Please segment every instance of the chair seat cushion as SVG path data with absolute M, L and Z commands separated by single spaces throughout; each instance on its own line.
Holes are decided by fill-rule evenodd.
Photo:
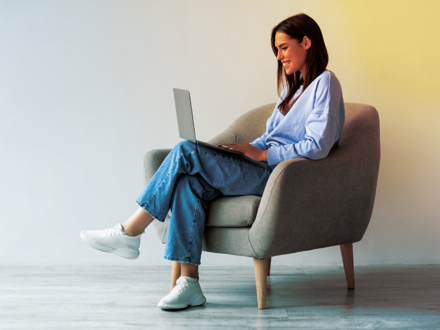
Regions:
M 215 227 L 251 227 L 256 217 L 261 198 L 258 196 L 235 196 L 233 197 L 223 197 L 216 199 L 210 203 L 207 213 L 206 226 Z

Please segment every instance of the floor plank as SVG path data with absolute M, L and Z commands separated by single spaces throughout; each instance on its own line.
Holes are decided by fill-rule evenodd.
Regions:
M 249 267 L 200 267 L 202 288 L 208 300 L 205 306 L 174 312 L 161 311 L 155 305 L 169 291 L 170 267 L 0 267 L 0 329 L 212 329 L 426 329 L 440 329 L 440 265 L 426 266 L 399 266 L 355 267 L 356 290 L 347 290 L 343 267 L 309 268 L 273 267 L 268 282 L 267 310 L 258 310 L 253 269 Z

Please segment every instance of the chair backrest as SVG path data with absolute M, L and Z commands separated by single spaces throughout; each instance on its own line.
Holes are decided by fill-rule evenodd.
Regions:
M 351 190 L 346 192 L 351 195 L 353 202 L 357 200 L 361 201 L 362 209 L 358 209 L 356 213 L 359 216 L 352 218 L 357 232 L 358 239 L 360 240 L 367 228 L 373 209 L 376 191 L 380 161 L 380 125 L 378 111 L 373 107 L 365 104 L 349 103 L 345 103 L 346 119 L 341 141 L 340 146 L 330 153 L 328 158 L 340 158 L 344 160 L 344 172 L 347 179 L 351 184 Z
M 351 154 L 353 158 L 357 158 L 359 165 L 368 163 L 373 164 L 377 167 L 380 159 L 380 131 L 379 116 L 377 110 L 373 107 L 368 105 L 355 103 L 345 103 L 346 120 L 340 144 L 343 147 L 344 151 Z
M 237 138 L 237 143 L 251 142 L 262 135 L 266 130 L 266 122 L 273 112 L 276 105 L 275 103 L 271 104 L 268 104 L 257 108 L 246 113 L 237 119 L 231 124 L 230 128 L 234 131 Z
M 368 105 L 355 103 L 345 103 L 346 119 L 341 145 L 345 140 L 356 139 L 350 143 L 354 143 L 363 137 L 369 139 L 374 135 L 379 141 L 379 124 L 377 112 L 374 108 Z M 235 135 L 237 143 L 241 143 L 250 142 L 254 140 L 265 132 L 267 120 L 273 112 L 276 104 L 272 103 L 254 109 L 247 112 L 238 118 L 226 130 Z M 367 133 L 361 133 L 366 129 Z M 362 125 L 361 121 L 365 121 Z
M 240 143 L 251 142 L 262 135 L 266 129 L 266 124 L 267 120 L 273 112 L 276 104 L 267 104 L 249 111 L 245 113 L 238 118 L 223 132 L 209 141 L 214 144 L 227 143 Z

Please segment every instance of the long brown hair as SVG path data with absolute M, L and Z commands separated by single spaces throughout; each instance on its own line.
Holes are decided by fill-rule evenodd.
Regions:
M 305 14 L 298 14 L 284 20 L 273 28 L 271 36 L 271 46 L 276 57 L 279 54 L 275 44 L 275 36 L 277 32 L 282 32 L 286 34 L 291 38 L 301 43 L 305 35 L 312 41 L 311 46 L 307 51 L 306 60 L 306 77 L 302 76 L 300 70 L 290 75 L 286 75 L 281 61 L 278 61 L 277 80 L 278 93 L 280 94 L 286 84 L 288 88 L 284 99 L 278 107 L 282 114 L 287 114 L 295 102 L 294 96 L 299 87 L 303 85 L 302 93 L 310 83 L 326 69 L 328 62 L 328 53 L 324 41 L 322 33 L 318 25 L 312 18 Z

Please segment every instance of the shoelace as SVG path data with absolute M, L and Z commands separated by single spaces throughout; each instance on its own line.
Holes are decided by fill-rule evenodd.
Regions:
M 117 236 L 121 235 L 119 224 L 116 226 L 111 228 L 105 229 L 104 230 L 103 234 L 105 235 L 103 236 L 109 237 L 113 236 Z
M 176 285 L 173 290 L 176 290 L 180 292 L 178 293 L 182 293 L 184 290 L 188 285 L 188 283 L 184 282 L 180 278 L 176 281 Z

